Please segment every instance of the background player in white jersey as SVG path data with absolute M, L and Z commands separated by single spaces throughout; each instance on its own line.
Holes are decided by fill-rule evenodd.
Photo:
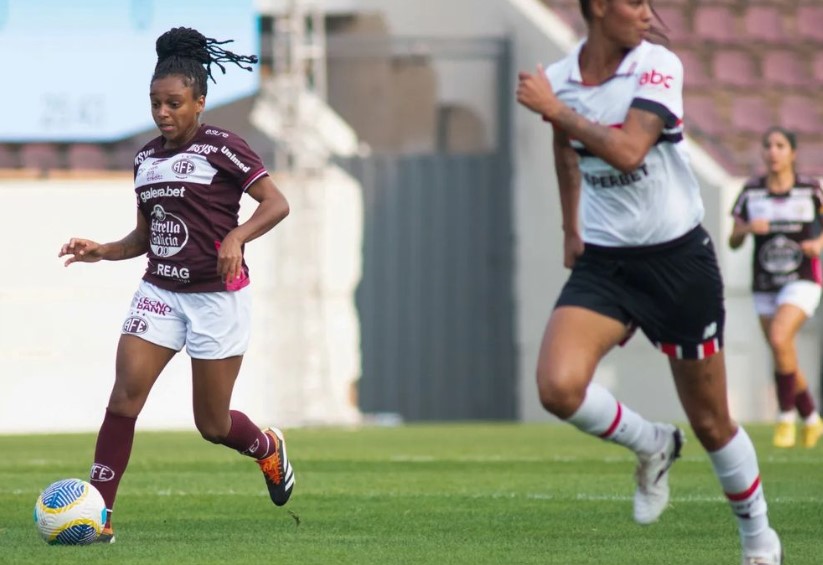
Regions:
M 248 268 L 243 257 L 244 244 L 268 232 L 289 214 L 288 204 L 257 156 L 241 138 L 224 129 L 200 124 L 199 117 L 204 109 L 212 62 L 225 71 L 222 63 L 256 63 L 256 56 L 239 56 L 218 46 L 224 43 L 207 38 L 192 28 L 174 28 L 159 37 L 156 44 L 158 59 L 150 85 L 151 114 L 162 135 L 149 142 L 135 158 L 135 187 L 138 209 L 135 229 L 119 241 L 103 244 L 75 237 L 61 247 L 59 256 L 69 256 L 65 263 L 128 259 L 146 254 L 149 263 L 123 326 L 116 357 L 116 376 L 104 419 L 98 435 L 90 481 L 102 494 L 110 513 L 99 542 L 114 542 L 111 516 L 117 489 L 131 452 L 136 419 L 163 368 L 184 345 L 192 359 L 193 410 L 196 427 L 206 440 L 228 446 L 258 461 L 274 504 L 285 505 L 292 492 L 294 477 L 280 429 L 261 430 L 244 413 L 230 409 L 231 394 L 249 341 L 251 311 Z M 239 201 L 245 192 L 259 202 L 249 220 L 238 226 Z
M 518 101 L 553 125 L 556 174 L 559 184 L 563 221 L 565 266 L 573 269 L 547 325 L 538 359 L 537 377 L 540 400 L 547 410 L 589 434 L 613 441 L 636 452 L 638 459 L 634 517 L 642 525 L 656 521 L 669 502 L 668 469 L 681 452 L 683 433 L 671 424 L 651 423 L 616 400 L 608 390 L 591 381 L 600 359 L 638 327 L 667 355 L 681 403 L 698 440 L 703 444 L 738 522 L 743 564 L 779 564 L 782 560 L 781 542 L 769 523 L 755 449 L 746 432 L 730 418 L 722 343 L 724 316 L 722 281 L 710 237 L 700 225 L 703 214 L 698 185 L 683 152 L 683 66 L 668 49 L 645 41 L 651 31 L 654 14 L 648 0 L 580 0 L 589 34 L 568 57 L 537 73 L 519 73 Z
M 796 137 L 792 132 L 774 126 L 765 132 L 762 141 L 762 155 L 767 174 L 749 179 L 745 184 L 733 208 L 734 227 L 728 242 L 733 250 L 739 248 L 750 233 L 754 239 L 752 265 L 754 302 L 761 326 L 773 356 L 777 397 L 780 412 L 773 440 L 775 446 L 783 448 L 793 447 L 796 443 L 796 410 L 804 420 L 803 445 L 809 448 L 814 447 L 823 433 L 823 425 L 807 383 L 799 367 L 795 339 L 797 333 L 808 318 L 813 315 L 820 302 L 823 277 L 821 269 L 823 194 L 819 180 L 796 174 Z

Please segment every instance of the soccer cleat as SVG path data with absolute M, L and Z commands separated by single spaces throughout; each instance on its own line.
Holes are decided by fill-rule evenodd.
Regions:
M 102 531 L 95 541 L 95 543 L 104 543 L 111 544 L 115 543 L 115 535 L 112 527 L 104 527 Z
M 803 445 L 807 448 L 814 448 L 823 434 L 823 419 L 818 419 L 814 424 L 806 424 L 803 429 Z
M 775 531 L 770 528 L 767 535 L 772 538 L 772 542 L 769 548 L 765 549 L 749 550 L 744 549 L 741 565 L 782 565 L 783 561 L 783 552 L 781 543 L 779 537 Z
M 275 428 L 269 428 L 264 431 L 275 444 L 275 450 L 271 455 L 257 462 L 263 473 L 271 499 L 275 505 L 281 506 L 286 504 L 291 495 L 295 481 L 294 471 L 287 457 L 285 441 L 282 432 Z
M 669 497 L 668 470 L 680 454 L 685 438 L 683 431 L 670 424 L 655 424 L 657 438 L 663 435 L 661 449 L 650 455 L 638 455 L 638 464 L 636 468 L 635 475 L 637 486 L 634 497 L 634 520 L 641 524 L 650 524 L 657 520 L 667 506 Z
M 773 446 L 780 448 L 790 448 L 795 446 L 796 442 L 796 427 L 794 422 L 779 422 L 775 428 L 773 439 Z

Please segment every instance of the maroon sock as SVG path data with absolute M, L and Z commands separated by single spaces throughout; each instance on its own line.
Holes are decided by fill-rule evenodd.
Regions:
M 775 379 L 777 390 L 778 404 L 781 412 L 790 412 L 794 410 L 795 404 L 796 372 L 784 374 L 775 373 Z
M 107 409 L 102 425 L 98 434 L 93 465 L 90 474 L 90 483 L 98 489 L 102 496 L 109 511 L 106 525 L 110 526 L 111 516 L 119 483 L 126 469 L 132 448 L 136 418 L 121 416 L 112 413 Z
M 268 456 L 273 452 L 275 447 L 269 436 L 260 430 L 244 413 L 234 410 L 230 410 L 231 424 L 229 432 L 225 439 L 221 443 L 243 454 L 256 459 L 262 459 Z
M 795 406 L 803 419 L 807 418 L 815 412 L 815 402 L 808 389 L 798 393 L 795 398 Z

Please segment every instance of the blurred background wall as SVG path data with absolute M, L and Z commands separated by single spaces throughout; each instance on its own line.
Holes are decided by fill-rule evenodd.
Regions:
M 252 347 L 246 357 L 234 400 L 257 418 L 284 425 L 341 424 L 433 420 L 550 420 L 537 402 L 533 375 L 543 327 L 567 274 L 562 265 L 559 210 L 548 126 L 513 103 L 516 72 L 557 60 L 573 46 L 583 30 L 575 2 L 563 0 L 357 0 L 236 2 L 213 10 L 199 1 L 168 12 L 152 1 L 77 2 L 72 9 L 97 16 L 78 20 L 73 32 L 98 38 L 92 47 L 117 53 L 106 66 L 92 65 L 88 45 L 46 32 L 67 8 L 58 2 L 44 11 L 37 29 L 31 30 L 25 1 L 0 2 L 0 45 L 16 48 L 33 37 L 46 46 L 41 65 L 58 74 L 20 68 L 17 76 L 31 76 L 33 109 L 0 124 L 0 230 L 14 250 L 0 280 L 0 432 L 92 430 L 99 424 L 113 376 L 114 351 L 125 309 L 144 267 L 144 260 L 63 269 L 55 253 L 73 235 L 109 240 L 123 237 L 135 221 L 129 171 L 135 150 L 155 135 L 146 98 L 156 35 L 175 25 L 196 27 L 211 37 L 238 39 L 232 50 L 260 53 L 261 63 L 252 74 L 234 69 L 211 85 L 204 121 L 237 131 L 260 153 L 292 203 L 292 213 L 282 226 L 247 247 L 256 302 Z M 737 121 L 729 97 L 753 97 L 753 85 L 722 70 L 723 57 L 741 53 L 762 71 L 769 67 L 767 53 L 743 40 L 754 36 L 780 52 L 797 52 L 810 77 L 818 69 L 812 46 L 822 43 L 803 22 L 817 13 L 801 0 L 779 8 L 779 35 L 757 37 L 763 3 L 661 0 L 657 4 L 669 27 L 674 50 L 685 53 L 687 132 L 707 211 L 705 224 L 715 239 L 727 284 L 727 355 L 733 415 L 743 420 L 769 420 L 775 415 L 770 360 L 752 308 L 749 287 L 750 247 L 733 253 L 726 249 L 731 204 L 745 176 L 755 173 L 757 134 Z M 650 418 L 683 420 L 664 358 L 639 335 L 604 360 L 595 378 Z M 141 427 L 190 428 L 188 360 L 181 354 L 169 367 L 140 418 Z M 805 103 L 809 121 L 821 115 L 810 92 L 818 82 L 771 75 L 762 86 L 763 122 L 797 126 L 789 99 Z M 801 364 L 819 394 L 819 322 L 815 317 L 800 335 Z M 708 24 L 704 4 L 728 17 L 737 34 L 722 40 Z M 13 88 L 0 92 L 1 107 L 14 109 Z M 820 134 L 808 127 L 800 141 L 813 148 Z M 46 56 L 69 51 L 74 67 Z M 819 174 L 808 158 L 800 164 Z

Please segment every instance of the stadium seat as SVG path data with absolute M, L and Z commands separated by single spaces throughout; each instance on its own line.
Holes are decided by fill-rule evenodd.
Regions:
M 823 177 L 823 161 L 820 157 L 823 153 L 823 142 L 805 142 L 801 139 L 798 144 L 797 153 L 797 168 L 800 172 Z
M 780 124 L 785 127 L 798 133 L 818 134 L 823 133 L 823 121 L 821 118 L 819 104 L 816 98 L 794 95 L 796 96 L 787 96 L 782 99 L 780 110 Z
M 801 37 L 821 41 L 823 41 L 823 7 L 818 4 L 806 4 L 798 7 L 796 14 L 797 33 Z
M 0 168 L 17 168 L 19 164 L 17 153 L 11 145 L 5 144 L 0 144 Z
M 769 127 L 777 123 L 776 117 L 767 102 L 763 97 L 755 96 L 739 96 L 734 99 L 732 106 L 731 117 L 732 127 L 739 132 L 748 133 L 760 134 Z
M 747 38 L 772 42 L 780 42 L 786 39 L 786 34 L 783 25 L 784 25 L 783 16 L 779 8 L 772 6 L 758 5 L 760 6 L 750 6 L 746 11 L 744 17 L 744 27 Z
M 661 27 L 666 36 L 673 42 L 686 42 L 691 36 L 691 30 L 682 7 L 674 6 L 655 6 L 655 10 L 663 24 Z
M 813 81 L 818 84 L 823 83 L 823 52 L 818 52 L 814 57 L 812 61 L 812 73 Z
M 729 7 L 717 5 L 698 5 L 694 17 L 694 31 L 698 40 L 705 40 L 723 43 L 732 43 L 738 35 L 735 16 Z
M 728 130 L 728 125 L 722 117 L 718 109 L 716 100 L 709 96 L 690 96 L 685 99 L 685 114 L 684 123 L 687 131 L 693 130 L 696 133 L 713 136 L 717 136 L 725 134 Z
M 805 59 L 799 51 L 785 50 L 767 52 L 764 56 L 763 61 L 763 77 L 769 83 L 781 86 L 803 86 L 808 84 L 811 80 L 811 73 Z
M 55 144 L 47 143 L 32 143 L 22 145 L 20 149 L 20 163 L 22 167 L 42 171 L 60 168 L 62 159 L 58 148 Z
M 712 62 L 713 76 L 716 82 L 720 85 L 725 85 L 741 87 L 750 87 L 760 84 L 760 79 L 756 70 L 753 58 L 749 53 L 738 50 L 717 50 L 714 55 Z
M 685 80 L 685 86 L 698 88 L 707 86 L 711 84 L 710 76 L 707 72 L 705 63 L 702 57 L 696 51 L 685 48 L 679 48 L 676 52 L 684 66 Z
M 108 169 L 108 157 L 104 149 L 100 145 L 94 144 L 73 144 L 68 147 L 67 156 L 67 163 L 69 168 L 75 170 L 103 170 Z

